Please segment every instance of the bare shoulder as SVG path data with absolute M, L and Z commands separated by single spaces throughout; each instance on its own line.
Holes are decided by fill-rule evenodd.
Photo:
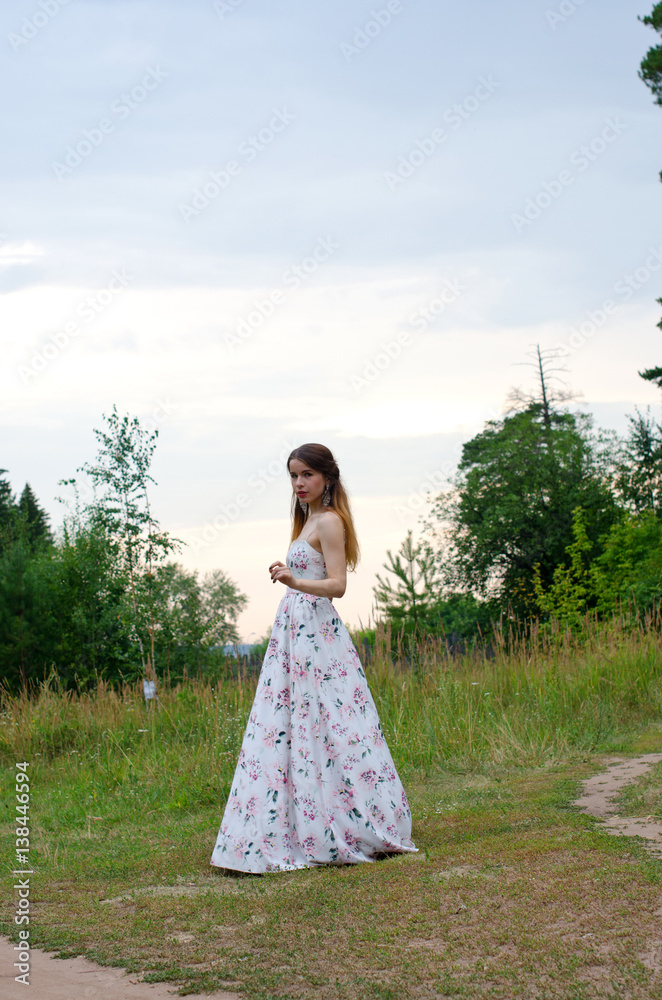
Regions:
M 340 538 L 344 536 L 344 525 L 342 520 L 338 514 L 333 511 L 327 510 L 320 515 L 318 523 L 318 533 L 321 538 L 332 540 L 336 538 Z

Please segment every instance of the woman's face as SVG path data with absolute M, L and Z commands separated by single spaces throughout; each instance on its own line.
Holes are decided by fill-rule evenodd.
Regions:
M 325 486 L 325 478 L 323 474 L 314 470 L 298 459 L 292 459 L 289 464 L 289 468 L 293 491 L 303 503 L 311 504 L 323 494 Z

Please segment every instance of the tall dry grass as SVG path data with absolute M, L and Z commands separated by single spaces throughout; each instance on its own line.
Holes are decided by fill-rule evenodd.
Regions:
M 662 633 L 659 620 L 638 621 L 621 614 L 605 625 L 588 618 L 580 639 L 569 632 L 534 631 L 525 637 L 497 630 L 488 649 L 476 649 L 453 658 L 440 638 L 418 642 L 410 652 L 410 663 L 392 650 L 389 631 L 378 628 L 373 659 L 365 667 L 387 740 L 397 765 L 409 774 L 425 775 L 436 767 L 474 768 L 489 762 L 529 764 L 612 746 L 633 729 L 661 717 Z M 209 682 L 199 679 L 160 688 L 158 706 L 147 708 L 139 683 L 113 689 L 102 681 L 93 692 L 60 691 L 55 680 L 44 683 L 35 696 L 4 694 L 0 700 L 0 759 L 10 765 L 20 758 L 42 763 L 67 760 L 82 777 L 82 768 L 105 783 L 126 781 L 160 791 L 165 799 L 218 801 L 219 785 L 228 790 L 258 678 L 240 670 L 239 675 Z

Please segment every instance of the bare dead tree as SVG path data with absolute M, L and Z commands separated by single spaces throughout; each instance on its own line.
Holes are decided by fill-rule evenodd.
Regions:
M 553 365 L 561 356 L 558 349 L 541 350 L 538 343 L 528 354 L 532 360 L 516 363 L 534 368 L 537 386 L 533 392 L 527 392 L 518 387 L 512 388 L 508 394 L 506 414 L 526 408 L 534 403 L 542 406 L 543 421 L 546 427 L 550 429 L 553 404 L 581 398 L 579 394 L 567 388 L 567 382 L 559 376 L 559 372 L 567 373 L 568 369 L 564 366 Z

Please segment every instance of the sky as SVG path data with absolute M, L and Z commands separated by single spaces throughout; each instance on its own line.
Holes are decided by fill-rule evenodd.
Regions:
M 59 484 L 96 455 L 95 430 L 114 406 L 159 432 L 153 467 L 152 507 L 163 528 L 183 543 L 176 558 L 190 570 L 224 569 L 250 600 L 238 623 L 242 640 L 251 641 L 269 632 L 283 586 L 271 583 L 267 566 L 288 551 L 290 490 L 285 461 L 294 446 L 317 440 L 332 448 L 351 500 L 363 556 L 336 608 L 350 628 L 372 621 L 375 575 L 411 529 L 418 538 L 428 497 L 453 473 L 465 442 L 502 414 L 511 388 L 534 389 L 531 349 L 560 349 L 577 410 L 594 414 L 597 425 L 624 433 L 635 406 L 659 408 L 659 394 L 637 371 L 660 363 L 662 268 L 661 109 L 638 76 L 639 63 L 659 37 L 639 20 L 653 6 L 626 0 L 491 2 L 261 0 L 8 0 L 0 10 L 0 80 L 5 91 L 0 202 L 1 464 L 17 494 L 28 481 L 57 528 L 71 492 Z

